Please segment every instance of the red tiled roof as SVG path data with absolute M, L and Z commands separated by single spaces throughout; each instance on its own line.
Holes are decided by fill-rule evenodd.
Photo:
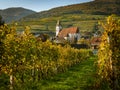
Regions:
M 71 27 L 69 28 L 63 29 L 59 32 L 58 37 L 67 37 L 67 36 L 70 32 L 72 34 L 80 32 L 79 31 L 78 27 Z
M 101 42 L 101 38 L 99 37 L 94 37 L 93 39 L 92 37 L 91 44 L 92 45 L 99 45 Z

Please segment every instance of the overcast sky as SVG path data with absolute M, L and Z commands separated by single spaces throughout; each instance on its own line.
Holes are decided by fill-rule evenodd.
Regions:
M 0 0 L 0 9 L 5 9 L 11 7 L 22 7 L 33 10 L 39 12 L 39 11 L 48 10 L 52 8 L 66 5 L 74 4 L 88 2 L 93 0 Z

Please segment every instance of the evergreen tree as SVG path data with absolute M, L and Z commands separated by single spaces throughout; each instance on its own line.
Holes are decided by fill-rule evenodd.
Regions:
M 4 22 L 1 15 L 0 16 L 0 26 L 5 24 L 4 23 Z

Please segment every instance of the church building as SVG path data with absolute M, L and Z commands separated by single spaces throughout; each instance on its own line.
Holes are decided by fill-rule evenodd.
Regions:
M 71 43 L 76 43 L 80 38 L 80 32 L 78 27 L 73 27 L 65 28 L 63 29 L 61 24 L 59 20 L 58 19 L 56 26 L 56 41 L 60 43 L 64 43 L 62 42 L 67 41 Z

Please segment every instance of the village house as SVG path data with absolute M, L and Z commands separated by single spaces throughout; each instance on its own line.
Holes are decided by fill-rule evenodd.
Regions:
M 91 42 L 91 48 L 93 52 L 93 54 L 97 54 L 98 52 L 99 46 L 101 42 L 101 38 L 99 37 L 94 37 L 92 38 L 90 44 Z
M 101 42 L 101 38 L 99 37 L 93 37 L 91 40 L 91 48 L 94 49 L 98 49 Z
M 56 43 L 63 43 L 67 42 L 72 43 L 76 43 L 80 38 L 80 32 L 78 27 L 74 27 L 66 28 L 63 29 L 61 24 L 59 20 L 58 19 L 56 26 Z

